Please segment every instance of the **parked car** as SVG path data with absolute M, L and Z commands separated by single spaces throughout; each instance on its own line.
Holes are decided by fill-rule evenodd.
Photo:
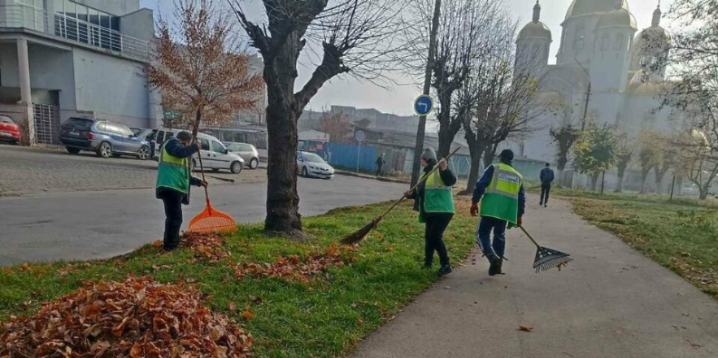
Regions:
M 312 153 L 299 151 L 297 154 L 297 165 L 299 173 L 304 177 L 315 177 L 325 179 L 332 179 L 335 173 L 334 168 L 324 161 L 319 155 Z
M 21 134 L 19 126 L 17 125 L 11 117 L 4 115 L 0 114 L 0 141 L 7 142 L 14 144 L 18 144 L 21 139 Z
M 231 152 L 237 154 L 245 160 L 245 163 L 249 163 L 248 166 L 251 169 L 256 169 L 259 164 L 259 154 L 257 150 L 253 145 L 245 143 L 229 142 L 224 142 L 225 147 Z
M 135 134 L 139 138 L 145 140 L 150 143 L 150 155 L 153 160 L 155 157 L 155 145 L 154 138 L 158 130 L 157 129 L 139 128 L 130 128 Z
M 77 154 L 81 151 L 94 151 L 99 157 L 107 158 L 111 156 L 118 157 L 122 155 L 129 155 L 134 156 L 142 160 L 146 160 L 150 158 L 151 151 L 150 143 L 136 136 L 129 127 L 123 124 L 106 120 L 99 119 L 81 118 L 72 117 L 61 125 L 60 140 L 70 154 Z
M 198 133 L 198 140 L 200 141 L 202 149 L 200 152 L 203 167 L 214 171 L 227 170 L 234 174 L 239 174 L 246 163 L 243 158 L 236 154 L 229 152 L 225 146 L 215 137 L 202 133 Z M 167 140 L 174 137 L 178 133 L 182 131 L 178 129 L 158 129 L 154 137 L 155 156 L 159 158 L 162 149 L 162 145 Z M 193 170 L 200 167 L 199 157 L 195 154 L 192 159 L 191 165 Z

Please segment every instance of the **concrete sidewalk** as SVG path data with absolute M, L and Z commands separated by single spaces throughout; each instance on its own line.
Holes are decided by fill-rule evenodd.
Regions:
M 504 265 L 507 275 L 490 278 L 487 274 L 488 264 L 477 255 L 421 296 L 392 321 L 362 342 L 353 356 L 357 358 L 428 357 L 558 358 L 563 357 L 589 358 L 626 357 L 718 357 L 718 303 L 673 273 L 642 255 L 615 237 L 590 225 L 571 213 L 569 203 L 552 201 L 548 209 L 536 207 L 537 198 L 532 195 L 525 222 L 527 228 L 542 245 L 572 254 L 576 261 L 565 270 L 535 274 L 531 268 L 536 248 L 517 230 L 510 230 L 507 241 L 507 256 L 511 260 Z M 533 327 L 532 333 L 518 331 L 521 325 Z

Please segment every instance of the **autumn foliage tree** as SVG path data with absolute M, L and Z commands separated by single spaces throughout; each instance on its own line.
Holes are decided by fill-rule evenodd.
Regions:
M 178 0 L 176 4 L 175 17 L 177 23 L 172 26 L 166 21 L 159 22 L 155 49 L 151 63 L 146 70 L 148 81 L 151 86 L 160 90 L 162 95 L 162 105 L 178 115 L 177 121 L 194 124 L 195 131 L 203 119 L 205 123 L 219 124 L 228 122 L 236 111 L 253 108 L 263 93 L 264 84 L 260 75 L 250 73 L 250 55 L 243 51 L 242 44 L 234 34 L 231 23 L 226 16 L 215 10 L 208 1 Z
M 321 131 L 330 135 L 330 141 L 336 143 L 348 143 L 348 137 L 352 130 L 351 125 L 343 113 L 324 113 L 320 119 L 319 125 Z
M 613 128 L 608 126 L 596 127 L 598 126 L 591 126 L 581 133 L 574 146 L 573 155 L 574 165 L 581 173 L 589 175 L 591 179 L 592 190 L 596 190 L 599 175 L 604 172 L 612 168 L 615 164 L 616 160 L 617 138 Z

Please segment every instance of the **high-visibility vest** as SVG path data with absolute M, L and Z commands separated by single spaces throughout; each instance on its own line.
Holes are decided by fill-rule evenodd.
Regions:
M 159 160 L 156 188 L 168 188 L 176 190 L 188 195 L 190 182 L 189 177 L 190 177 L 189 160 L 188 158 L 178 158 L 169 154 L 166 149 L 166 145 L 163 145 Z
M 480 215 L 504 220 L 517 225 L 518 211 L 518 199 L 523 180 L 521 174 L 511 166 L 506 164 L 501 163 L 494 166 L 494 171 L 492 179 L 481 201 L 481 208 Z
M 420 198 L 421 204 L 423 205 L 425 213 L 455 213 L 452 189 L 445 185 L 440 175 L 439 170 L 437 170 L 427 179 L 425 183 L 424 198 Z M 420 216 L 420 222 L 424 222 L 424 218 Z

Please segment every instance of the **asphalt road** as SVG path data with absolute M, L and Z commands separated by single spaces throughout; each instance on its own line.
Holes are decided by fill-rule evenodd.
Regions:
M 718 357 L 718 303 L 675 274 L 642 255 L 615 237 L 588 224 L 572 213 L 567 203 L 552 201 L 549 209 L 537 208 L 538 197 L 533 196 L 524 224 L 542 245 L 570 253 L 576 259 L 565 270 L 535 274 L 531 268 L 536 248 L 517 230 L 509 230 L 506 254 L 510 260 L 503 265 L 508 275 L 491 277 L 487 275 L 488 263 L 477 255 L 464 266 L 459 268 L 417 299 L 391 322 L 374 333 L 360 345 L 352 358 L 428 358 L 441 357 L 464 358 L 488 357 L 505 358 L 713 358 Z M 531 333 L 519 330 L 520 326 L 532 327 Z
M 154 189 L 80 192 L 46 193 L 22 197 L 0 197 L 0 266 L 29 262 L 105 258 L 126 253 L 144 244 L 161 239 L 163 230 L 164 216 L 162 202 L 154 198 Z M 322 214 L 334 208 L 374 203 L 393 199 L 401 195 L 406 185 L 386 183 L 351 177 L 338 176 L 332 181 L 299 178 L 300 213 L 305 216 Z M 263 221 L 265 213 L 266 183 L 210 187 L 211 203 L 219 210 L 231 214 L 237 221 L 246 223 Z M 185 226 L 193 216 L 202 211 L 205 205 L 203 192 L 194 189 L 191 204 L 184 207 Z

